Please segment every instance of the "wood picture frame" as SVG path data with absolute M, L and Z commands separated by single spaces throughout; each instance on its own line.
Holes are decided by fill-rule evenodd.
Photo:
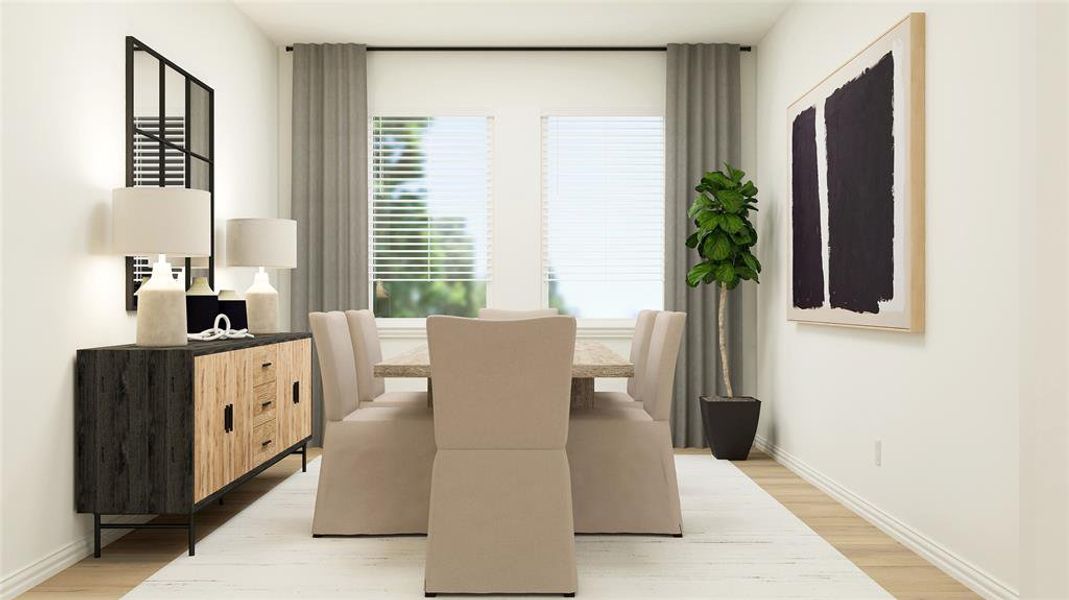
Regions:
M 788 149 L 788 257 L 786 273 L 788 321 L 909 332 L 923 332 L 925 316 L 925 22 L 923 13 L 911 13 L 790 105 L 787 111 Z

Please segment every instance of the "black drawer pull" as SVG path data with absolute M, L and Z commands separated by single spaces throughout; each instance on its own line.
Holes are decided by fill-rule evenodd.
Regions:
M 271 444 L 274 441 L 269 439 L 261 443 L 261 447 L 265 447 Z
M 267 402 L 263 402 L 261 405 L 262 408 L 271 405 L 273 401 L 265 401 Z
M 230 403 L 224 407 L 224 432 L 228 433 L 233 430 L 233 407 Z
M 273 363 L 271 362 L 266 362 L 261 365 L 261 368 L 266 368 L 270 367 Z
M 300 394 L 299 396 L 300 388 L 300 381 L 295 381 L 292 385 L 293 394 L 292 392 L 293 403 L 296 404 L 300 402 Z

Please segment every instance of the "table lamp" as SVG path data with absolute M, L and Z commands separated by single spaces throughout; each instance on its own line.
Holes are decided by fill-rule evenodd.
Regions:
M 228 266 L 259 267 L 252 285 L 245 293 L 249 330 L 253 334 L 279 332 L 278 293 L 271 285 L 265 268 L 296 269 L 296 221 L 287 219 L 255 218 L 244 218 L 227 220 L 226 258 Z
M 123 256 L 158 255 L 157 262 L 153 265 L 151 277 L 140 285 L 137 292 L 137 345 L 150 347 L 179 346 L 187 344 L 185 291 L 183 283 L 175 279 L 166 256 L 187 257 L 202 257 L 211 255 L 211 200 L 208 191 L 173 187 L 135 187 L 115 189 L 113 193 L 113 251 Z

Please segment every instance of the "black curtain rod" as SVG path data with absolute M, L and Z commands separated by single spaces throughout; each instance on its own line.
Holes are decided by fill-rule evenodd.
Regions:
M 477 51 L 488 52 L 511 51 L 537 52 L 552 51 L 599 51 L 603 52 L 628 51 L 667 51 L 667 46 L 368 46 L 366 51 L 393 51 L 404 52 L 411 51 L 428 52 L 451 51 Z M 752 46 L 740 46 L 740 51 L 748 53 L 752 50 Z M 292 52 L 293 46 L 285 46 L 286 52 Z

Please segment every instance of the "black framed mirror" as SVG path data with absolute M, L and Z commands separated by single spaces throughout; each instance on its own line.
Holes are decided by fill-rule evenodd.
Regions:
M 126 36 L 126 186 L 172 186 L 205 190 L 211 194 L 212 229 L 211 236 L 212 255 L 205 259 L 186 259 L 175 268 L 176 275 L 183 279 L 188 290 L 194 276 L 205 276 L 214 290 L 215 255 L 214 216 L 214 90 L 176 64 L 132 36 Z M 126 257 L 126 310 L 136 310 L 136 290 L 151 274 L 152 265 L 149 256 Z

